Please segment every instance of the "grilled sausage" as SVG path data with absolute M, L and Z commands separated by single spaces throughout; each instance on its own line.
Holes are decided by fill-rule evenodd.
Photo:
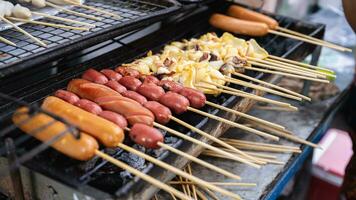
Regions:
M 99 116 L 112 122 L 117 125 L 121 128 L 123 129 L 128 126 L 126 119 L 121 115 L 117 113 L 109 111 L 102 111 L 99 115 Z
M 66 101 L 71 104 L 73 104 L 80 100 L 80 98 L 75 94 L 71 92 L 64 90 L 58 90 L 54 93 L 54 97 L 55 96 L 62 99 L 62 100 Z
M 151 111 L 150 111 L 135 101 L 132 100 L 125 97 L 119 96 L 107 96 L 105 97 L 97 98 L 95 102 L 99 104 L 103 109 L 112 111 L 118 113 L 122 115 L 126 118 L 130 125 L 133 125 L 137 123 L 141 123 L 152 126 L 154 121 L 154 116 Z
M 172 92 L 169 91 L 160 98 L 159 102 L 166 106 L 175 113 L 178 114 L 179 114 L 183 113 L 187 111 L 187 107 L 191 104 L 189 104 L 189 100 L 183 96 L 179 94 Z
M 93 83 L 89 81 L 82 79 L 74 79 L 69 82 L 69 83 L 67 87 L 67 90 L 74 93 L 82 98 L 90 100 L 95 102 L 95 99 L 99 97 L 120 95 L 117 92 L 108 87 L 104 85 Z
M 210 19 L 209 22 L 211 25 L 217 28 L 234 33 L 252 36 L 264 36 L 268 34 L 269 27 L 265 24 L 260 22 L 252 22 L 250 21 L 237 19 L 235 18 L 220 14 L 213 14 Z
M 135 78 L 138 78 L 140 74 L 140 72 L 134 69 L 127 67 L 120 66 L 116 68 L 115 71 L 119 73 L 123 76 L 131 76 Z
M 120 94 L 106 86 L 89 82 L 81 79 L 71 80 L 68 85 L 67 89 L 72 92 L 76 94 L 82 98 L 86 98 L 95 102 L 104 109 L 118 113 L 124 116 L 128 121 L 132 125 L 136 123 L 143 123 L 148 125 L 152 125 L 154 120 L 154 116 L 149 110 L 145 108 L 141 105 L 133 100 L 122 96 Z
M 155 116 L 156 123 L 157 122 L 161 124 L 165 124 L 169 122 L 172 115 L 170 109 L 160 103 L 156 101 L 149 101 L 144 104 L 144 107 L 150 110 Z
M 107 147 L 115 147 L 124 140 L 124 134 L 122 129 L 115 124 L 107 120 L 79 108 L 64 101 L 56 97 L 49 96 L 45 99 L 41 107 L 45 110 L 49 112 L 53 113 L 61 117 L 77 127 L 82 130 L 96 138 Z
M 119 81 L 119 83 L 125 87 L 129 90 L 136 91 L 137 89 L 142 83 L 140 80 L 132 76 L 126 76 L 122 77 Z
M 131 99 L 141 104 L 142 105 L 147 102 L 147 99 L 145 97 L 138 93 L 134 91 L 126 91 L 120 94 L 124 95 L 123 96 Z
M 39 140 L 45 142 L 67 130 L 67 126 L 61 122 L 57 121 L 58 122 L 53 123 L 54 119 L 47 115 L 42 113 L 38 113 L 30 117 L 28 113 L 28 108 L 23 107 L 17 110 L 14 114 L 12 118 L 14 124 L 18 126 L 23 131 L 28 134 L 33 136 Z M 96 140 L 92 137 L 84 133 L 80 133 L 80 139 L 75 139 L 72 135 L 68 133 L 54 142 L 51 146 L 55 149 L 64 154 L 72 158 L 83 161 L 91 159 L 94 155 L 99 146 Z M 32 135 L 35 131 L 37 133 Z M 51 122 L 52 124 L 48 126 Z M 22 122 L 26 121 L 26 123 Z
M 158 142 L 159 143 L 163 143 L 164 138 L 161 132 L 158 130 L 152 127 L 150 127 L 144 124 L 137 123 L 132 127 L 129 135 L 132 140 L 136 143 L 141 145 L 147 148 L 154 149 L 159 148 Z
M 117 81 L 121 79 L 122 77 L 122 75 L 118 73 L 113 70 L 109 69 L 102 69 L 104 70 L 99 71 L 103 74 L 110 80 Z
M 100 84 L 106 84 L 108 82 L 108 78 L 106 76 L 99 72 L 93 69 L 89 69 L 87 70 L 83 73 L 82 78 L 89 81 Z
M 205 104 L 206 100 L 206 96 L 200 91 L 190 88 L 185 87 L 179 91 L 179 95 L 180 94 L 185 97 L 189 100 L 191 106 L 195 108 L 202 108 Z
M 127 91 L 127 89 L 116 81 L 112 80 L 109 80 L 105 85 L 109 87 L 117 92 L 121 94 L 122 93 L 126 91 Z
M 159 101 L 160 97 L 164 95 L 165 93 L 164 89 L 163 88 L 152 83 L 144 83 L 138 87 L 136 91 L 147 98 L 149 100 L 155 101 Z
M 265 15 L 236 5 L 231 5 L 233 6 L 230 6 L 227 12 L 227 13 L 229 16 L 244 20 L 259 22 L 267 24 L 269 28 L 275 30 L 278 26 L 279 25 L 277 21 L 274 19 L 270 17 Z
M 172 81 L 166 80 L 162 80 L 157 84 L 160 86 L 164 89 L 168 91 L 174 92 L 178 93 L 183 87 L 183 86 L 179 84 Z
M 97 115 L 102 112 L 102 110 L 100 106 L 93 102 L 89 100 L 85 99 L 81 99 L 75 103 L 73 104 L 76 106 L 83 109 L 84 110 L 93 114 Z
M 159 79 L 154 76 L 150 75 L 140 75 L 139 78 L 143 83 L 152 83 L 158 85 L 160 81 L 159 80 Z

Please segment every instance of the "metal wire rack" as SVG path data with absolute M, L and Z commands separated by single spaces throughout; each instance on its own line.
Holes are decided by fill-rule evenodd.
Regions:
M 75 20 L 92 24 L 96 26 L 88 31 L 62 29 L 51 27 L 46 27 L 42 25 L 28 24 L 21 25 L 22 28 L 34 36 L 37 37 L 49 46 L 46 48 L 38 45 L 22 34 L 12 29 L 10 29 L 0 32 L 0 36 L 8 39 L 16 44 L 16 47 L 1 43 L 0 44 L 0 75 L 5 76 L 6 74 L 15 72 L 17 69 L 13 67 L 8 70 L 1 70 L 7 68 L 16 64 L 23 63 L 22 69 L 25 61 L 30 61 L 25 65 L 28 67 L 39 63 L 42 59 L 38 57 L 45 55 L 47 60 L 52 57 L 66 54 L 98 43 L 116 36 L 120 34 L 154 21 L 167 14 L 171 13 L 179 8 L 179 4 L 169 0 L 139 1 L 115 0 L 89 0 L 84 4 L 94 7 L 119 15 L 121 18 L 117 19 L 91 10 L 75 7 L 71 10 L 101 18 L 101 21 L 96 21 L 89 19 L 62 12 L 59 12 L 56 16 Z M 44 18 L 39 21 L 56 23 L 55 21 Z M 65 23 L 66 25 L 77 26 L 77 25 L 69 23 Z

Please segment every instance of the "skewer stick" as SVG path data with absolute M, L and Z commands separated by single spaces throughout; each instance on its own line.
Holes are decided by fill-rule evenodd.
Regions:
M 269 88 L 258 85 L 243 81 L 225 76 L 224 80 L 227 82 L 228 82 L 239 85 L 251 88 L 262 91 L 277 95 L 283 97 L 299 101 L 303 100 L 299 97 L 297 97 L 293 95 L 291 95 L 274 90 Z
M 282 126 L 265 120 L 259 118 L 243 113 L 236 110 L 231 109 L 208 101 L 206 101 L 206 105 L 207 105 L 223 110 L 227 112 L 230 112 L 236 115 L 252 120 L 257 122 L 262 123 L 266 125 L 271 126 L 277 129 L 281 129 L 283 130 L 286 128 Z
M 15 21 L 17 21 L 21 22 L 34 24 L 46 26 L 58 28 L 68 29 L 77 30 L 85 31 L 89 31 L 89 28 L 82 27 L 66 26 L 68 25 L 57 24 L 44 22 L 31 20 L 17 18 L 11 17 L 7 17 L 7 19 Z
M 65 22 L 70 23 L 81 25 L 89 27 L 94 28 L 97 26 L 93 24 L 91 24 L 84 22 L 79 21 L 65 18 L 51 15 L 44 13 L 32 11 L 32 14 L 44 17 L 51 19 L 52 19 Z
M 168 164 L 150 156 L 126 145 L 122 143 L 121 143 L 117 146 L 127 151 L 133 153 L 155 164 L 156 165 L 168 170 L 178 175 L 188 179 L 197 184 L 208 188 L 235 199 L 240 199 L 242 198 L 238 195 L 221 188 L 202 180 L 202 179 L 196 177 L 184 172 L 181 170 Z
M 318 76 L 314 74 L 300 72 L 300 71 L 288 69 L 283 68 L 270 65 L 261 62 L 257 62 L 255 61 L 249 60 L 249 63 L 253 65 L 269 69 L 275 70 L 281 72 L 293 74 L 306 77 L 314 78 L 318 79 Z
M 186 186 L 188 196 L 191 197 L 191 194 L 190 185 L 186 184 L 185 186 Z M 183 172 L 188 173 L 186 167 L 185 169 L 184 167 Z M 184 180 L 187 182 L 190 180 L 186 178 Z
M 12 46 L 16 46 L 16 44 L 5 38 L 0 36 L 0 42 L 3 42 L 4 43 Z
M 318 82 L 325 83 L 330 83 L 330 81 L 326 80 L 313 78 L 304 76 L 302 76 L 294 74 L 287 73 L 276 71 L 268 70 L 259 68 L 251 67 L 243 67 L 248 70 L 249 70 L 262 72 L 271 74 L 275 74 L 285 76 L 307 80 Z
M 280 139 L 277 137 L 261 131 L 248 127 L 241 124 L 236 123 L 220 117 L 207 113 L 191 107 L 188 107 L 187 109 L 192 112 L 205 116 L 218 121 L 228 124 L 232 126 L 246 131 L 272 140 L 278 141 Z
M 285 37 L 298 40 L 309 43 L 321 46 L 323 46 L 327 47 L 341 51 L 345 51 L 345 49 L 343 48 L 338 47 L 331 45 L 316 41 L 307 39 L 305 38 L 293 35 L 281 32 L 269 29 L 268 31 L 269 33 Z
M 242 178 L 238 176 L 223 169 L 209 163 L 197 158 L 193 156 L 176 149 L 168 145 L 163 143 L 159 143 L 158 146 L 162 147 L 162 148 L 170 151 L 185 158 L 197 163 L 209 169 L 224 175 L 231 178 L 239 180 Z
M 292 141 L 308 145 L 309 146 L 316 148 L 322 148 L 318 145 L 313 143 L 298 137 L 288 133 L 278 130 L 272 128 L 259 124 L 257 124 L 253 122 L 250 122 L 261 128 L 268 131 L 272 132 L 274 134 Z
M 173 200 L 177 200 L 177 199 L 174 194 L 169 192 L 169 193 Z
M 134 175 L 139 177 L 151 184 L 156 186 L 168 192 L 173 194 L 178 197 L 182 199 L 189 200 L 193 200 L 182 193 L 178 191 L 172 187 L 165 184 L 155 179 L 128 165 L 98 150 L 96 150 L 95 154 L 99 157 L 100 157 L 121 168 L 126 170 Z
M 18 31 L 22 33 L 30 38 L 34 41 L 41 45 L 41 46 L 46 47 L 47 45 L 43 42 L 37 38 L 33 36 L 26 31 L 19 27 L 15 24 L 5 18 L 1 16 L 0 15 L 0 19 L 6 23 L 11 25 L 12 26 Z
M 155 126 L 172 134 L 184 139 L 193 143 L 201 146 L 207 149 L 209 149 L 218 153 L 229 157 L 233 160 L 244 163 L 256 168 L 260 168 L 260 166 L 251 162 L 250 162 L 245 159 L 227 152 L 223 151 L 220 149 L 211 145 L 205 143 L 201 141 L 191 137 L 172 129 L 162 125 L 155 122 L 154 121 L 154 126 Z
M 301 37 L 311 40 L 327 44 L 327 45 L 334 46 L 332 47 L 343 49 L 343 51 L 347 51 L 352 52 L 352 49 L 347 48 L 330 42 L 323 40 L 322 40 L 318 38 L 312 37 L 308 35 L 300 33 L 300 32 L 295 31 L 281 27 L 280 28 L 278 25 L 277 30 L 284 32 Z
M 247 152 L 247 154 L 255 156 L 259 158 L 276 159 L 277 159 L 277 157 L 273 155 L 262 153 L 253 152 L 249 151 L 245 151 L 246 154 Z
M 122 18 L 122 17 L 114 13 L 113 13 L 100 9 L 90 6 L 82 4 L 77 3 L 70 0 L 64 0 L 65 2 L 76 6 L 79 7 L 94 11 L 100 13 L 107 15 L 112 16 L 118 19 Z
M 300 62 L 284 58 L 277 56 L 272 55 L 268 55 L 268 59 L 269 58 L 280 61 L 293 64 L 301 66 L 312 69 L 316 69 L 328 71 L 328 72 L 332 73 L 335 72 L 326 68 L 316 66 L 305 63 Z
M 193 194 L 194 200 L 198 200 L 198 197 L 197 196 L 195 184 L 193 184 L 191 185 Z M 190 163 L 189 162 L 187 169 L 188 173 L 192 175 L 193 175 Z
M 177 118 L 173 117 L 171 117 L 172 120 L 181 125 L 203 136 L 214 142 L 219 144 L 224 147 L 233 151 L 243 156 L 252 160 L 254 160 L 256 159 L 251 156 L 250 156 L 230 145 L 224 142 L 218 138 L 211 135 L 189 124 Z
M 288 63 L 283 62 L 276 60 L 268 58 L 266 58 L 265 61 L 268 61 L 270 63 L 275 63 L 281 65 L 279 66 L 287 67 L 291 69 L 297 69 L 301 71 L 307 71 L 313 73 L 322 75 L 326 77 L 326 78 L 329 77 L 336 78 L 336 75 L 334 74 L 327 73 L 323 71 L 319 71 L 316 69 L 312 69 L 306 68 L 301 66 Z
M 271 144 L 264 143 L 258 142 L 249 141 L 243 140 L 234 139 L 226 138 L 220 138 L 224 141 L 237 144 L 247 144 L 259 146 L 271 147 L 275 148 L 288 149 L 300 151 L 300 148 L 298 147 L 289 146 L 285 145 Z
M 272 152 L 289 153 L 301 153 L 301 150 L 289 149 L 275 147 L 271 147 L 259 145 L 250 144 L 236 143 L 228 141 L 227 143 L 228 143 L 235 146 L 245 150 L 262 151 Z
M 213 90 L 223 93 L 229 94 L 231 95 L 238 96 L 255 100 L 261 102 L 269 103 L 272 104 L 284 107 L 292 108 L 298 110 L 290 105 L 292 104 L 281 102 L 263 97 L 256 95 L 247 93 L 233 88 L 217 84 L 217 83 L 202 81 L 202 83 L 204 83 L 216 86 L 217 87 L 224 88 L 222 89 L 214 88 L 201 85 L 196 85 L 196 87 Z
M 216 194 L 207 188 L 203 187 L 205 188 L 202 188 L 209 196 L 213 198 L 213 200 L 220 200 L 216 195 Z
M 264 59 L 259 59 L 248 57 L 248 59 L 253 61 L 255 62 L 262 63 L 266 65 L 265 67 L 271 69 L 273 69 L 286 72 L 293 73 L 295 74 L 308 76 L 316 78 L 326 79 L 328 74 L 322 73 L 324 72 L 319 72 L 315 70 L 305 68 L 299 67 L 301 68 L 296 67 L 287 63 L 276 63 L 280 61 L 276 61 L 272 62 Z
M 195 190 L 197 191 L 197 194 L 201 200 L 208 200 L 208 199 L 199 189 Z
M 52 7 L 56 9 L 60 10 L 64 12 L 78 16 L 85 18 L 86 18 L 97 21 L 101 21 L 101 18 L 98 18 L 93 16 L 78 12 L 74 11 L 71 10 L 55 4 L 48 2 L 46 2 L 46 5 L 50 7 Z
M 249 183 L 233 182 L 209 182 L 209 183 L 219 186 L 239 186 L 250 187 L 254 187 L 258 185 L 255 183 Z M 191 182 L 186 182 L 174 181 L 170 181 L 169 184 L 174 185 L 179 185 L 184 184 L 195 185 L 195 183 Z
M 254 107 L 252 108 L 261 110 L 276 111 L 292 112 L 296 112 L 296 110 L 288 108 L 289 107 L 282 107 L 268 106 L 264 106 L 254 105 Z
M 308 101 L 311 101 L 311 98 L 298 93 L 287 89 L 271 83 L 254 78 L 240 73 L 234 72 L 236 73 L 232 73 L 233 75 L 238 76 L 242 78 L 248 79 L 248 80 L 256 82 L 270 87 L 273 88 L 283 91 L 292 95 L 297 96 Z

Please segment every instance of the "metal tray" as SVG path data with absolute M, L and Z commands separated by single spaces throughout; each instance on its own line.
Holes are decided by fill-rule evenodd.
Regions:
M 0 36 L 7 38 L 17 44 L 17 47 L 10 46 L 0 42 L 0 78 L 24 69 L 33 67 L 51 59 L 65 56 L 71 53 L 91 46 L 115 37 L 119 35 L 150 24 L 159 20 L 166 16 L 171 15 L 180 8 L 180 4 L 173 0 L 89 0 L 85 4 L 92 6 L 120 15 L 123 18 L 117 19 L 95 12 L 81 8 L 75 8 L 72 10 L 101 17 L 103 21 L 96 21 L 71 15 L 63 12 L 56 15 L 97 25 L 89 31 L 68 30 L 50 27 L 46 27 L 39 25 L 25 24 L 20 27 L 39 38 L 43 41 L 48 44 L 47 48 L 39 46 L 20 33 L 11 29 L 0 32 Z M 52 22 L 49 19 L 41 19 L 40 21 Z

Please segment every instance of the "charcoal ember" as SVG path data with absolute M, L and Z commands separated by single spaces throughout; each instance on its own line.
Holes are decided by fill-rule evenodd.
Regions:
M 123 182 L 123 184 L 125 184 L 132 180 L 134 177 L 131 173 L 125 170 L 125 171 L 120 172 L 120 176 Z
M 153 157 L 158 158 L 165 150 L 161 148 L 157 149 L 147 149 L 146 154 L 147 154 Z
M 175 137 L 172 136 L 168 136 L 164 138 L 164 143 L 167 144 L 172 144 L 176 143 L 179 139 Z
M 121 174 L 125 171 L 122 171 L 122 172 L 114 174 L 104 174 L 95 176 L 95 180 L 94 178 L 89 184 L 94 186 L 100 189 L 113 193 L 117 190 L 117 188 L 121 187 L 123 184 L 131 179 L 133 179 L 128 176 L 125 176 L 125 179 Z
M 138 156 L 135 154 L 130 153 L 126 152 L 124 152 L 117 158 L 120 160 L 135 168 L 139 170 L 144 169 L 146 166 L 146 162 L 143 158 Z

